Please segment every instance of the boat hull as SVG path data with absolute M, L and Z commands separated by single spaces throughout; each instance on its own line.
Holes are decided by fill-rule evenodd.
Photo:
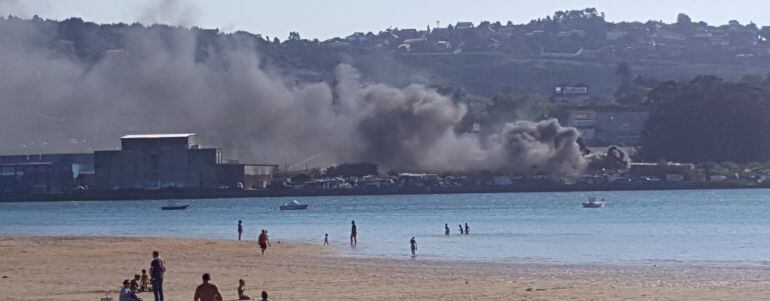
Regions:
M 598 203 L 589 202 L 585 202 L 581 205 L 585 208 L 601 208 L 604 206 L 604 202 Z
M 307 204 L 303 204 L 299 205 L 283 205 L 278 208 L 281 210 L 303 210 L 307 209 L 309 205 Z
M 184 210 L 188 208 L 190 206 L 188 205 L 184 205 L 180 206 L 164 206 L 160 208 L 163 210 Z

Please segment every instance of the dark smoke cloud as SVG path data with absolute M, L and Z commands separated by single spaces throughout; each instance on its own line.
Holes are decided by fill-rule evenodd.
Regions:
M 507 124 L 498 132 L 486 137 L 456 131 L 468 108 L 421 85 L 410 85 L 402 88 L 366 82 L 350 64 L 337 67 L 335 86 L 325 83 L 293 84 L 263 64 L 254 51 L 255 46 L 234 36 L 224 36 L 203 55 L 196 53 L 196 32 L 180 29 L 171 34 L 158 28 L 126 27 L 121 38 L 125 47 L 104 52 L 98 59 L 86 62 L 67 54 L 66 40 L 54 45 L 39 42 L 52 33 L 43 26 L 32 22 L 17 22 L 22 24 L 0 26 L 0 106 L 0 126 L 9 130 L 0 131 L 0 153 L 74 152 L 116 148 L 119 136 L 129 133 L 197 132 L 205 145 L 223 146 L 229 156 L 252 162 L 292 163 L 314 158 L 313 165 L 368 160 L 388 168 L 411 170 L 455 170 L 502 169 L 530 173 L 563 174 L 579 172 L 587 165 L 578 145 L 576 129 L 561 127 L 554 119 L 537 123 L 523 121 Z

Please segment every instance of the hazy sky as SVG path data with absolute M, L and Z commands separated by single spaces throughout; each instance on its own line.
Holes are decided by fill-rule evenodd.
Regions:
M 29 17 L 36 14 L 44 18 L 63 19 L 74 16 L 100 23 L 154 21 L 219 29 L 228 32 L 239 30 L 286 38 L 290 31 L 299 31 L 303 37 L 325 39 L 336 36 L 345 36 L 354 32 L 378 31 L 389 27 L 408 28 L 424 28 L 429 25 L 433 28 L 438 20 L 441 26 L 459 21 L 472 21 L 476 23 L 482 20 L 521 23 L 551 14 L 557 10 L 580 9 L 592 6 L 606 13 L 609 20 L 616 21 L 637 20 L 641 21 L 652 20 L 674 21 L 678 12 L 688 13 L 696 22 L 701 20 L 714 24 L 722 24 L 732 19 L 745 23 L 753 21 L 759 25 L 770 25 L 770 0 L 635 0 L 598 0 L 592 1 L 570 0 L 540 0 L 530 1 L 508 0 L 278 0 L 49 0 L 0 0 L 0 14 L 5 15 L 11 14 Z

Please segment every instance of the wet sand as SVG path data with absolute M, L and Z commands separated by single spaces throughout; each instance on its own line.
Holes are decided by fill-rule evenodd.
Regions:
M 405 246 L 405 259 L 375 259 L 347 258 L 338 255 L 336 250 L 348 247 L 344 245 L 328 247 L 317 245 L 279 243 L 275 240 L 265 256 L 259 256 L 255 241 L 243 241 L 164 238 L 14 236 L 0 236 L 0 300 L 99 300 L 106 290 L 112 290 L 114 300 L 119 300 L 116 292 L 122 281 L 149 267 L 152 250 L 159 250 L 168 267 L 165 284 L 166 300 L 191 300 L 202 273 L 208 272 L 224 294 L 225 300 L 235 300 L 238 278 L 246 281 L 248 294 L 256 298 L 262 290 L 268 291 L 271 300 L 594 300 L 767 300 L 770 295 L 770 269 L 763 267 L 669 264 L 636 266 L 590 265 L 509 264 L 433 261 L 407 258 L 408 246 Z M 143 300 L 153 300 L 152 293 L 140 293 Z

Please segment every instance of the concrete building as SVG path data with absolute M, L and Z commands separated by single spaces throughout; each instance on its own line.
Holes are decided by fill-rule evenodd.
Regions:
M 96 151 L 94 157 L 96 171 L 94 179 L 96 188 L 101 190 L 134 189 L 189 188 L 202 189 L 257 189 L 269 186 L 274 174 L 278 169 L 278 165 L 254 164 L 244 164 L 237 161 L 223 162 L 221 148 L 201 148 L 194 133 L 178 134 L 128 135 L 121 137 L 121 149 L 112 151 Z
M 81 153 L 73 153 L 71 154 L 45 154 L 23 155 L 12 155 L 0 156 L 0 192 L 11 193 L 47 193 L 68 192 L 79 186 L 90 186 L 90 179 L 94 171 L 94 159 L 93 154 Z
M 95 152 L 96 186 L 101 189 L 156 189 L 169 187 L 188 188 L 217 188 L 217 166 L 222 161 L 220 149 L 211 148 L 202 149 L 197 143 L 195 134 L 155 134 L 153 135 L 128 135 L 121 137 L 121 150 Z

